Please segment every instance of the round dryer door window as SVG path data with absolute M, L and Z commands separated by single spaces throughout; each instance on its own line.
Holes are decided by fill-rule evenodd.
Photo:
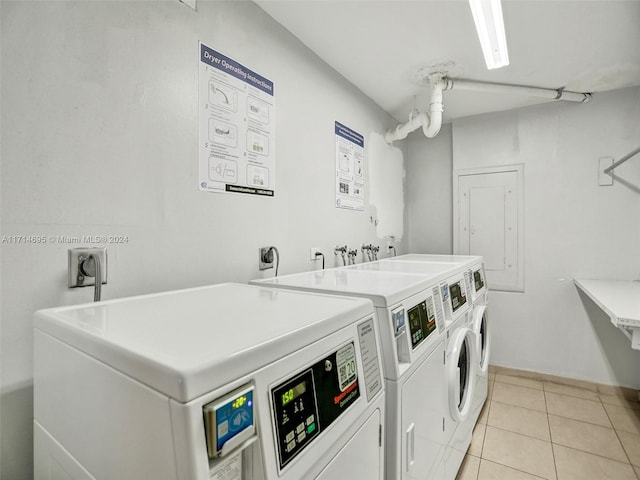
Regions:
M 475 343 L 475 336 L 470 328 L 460 328 L 455 331 L 453 337 L 450 341 L 450 349 L 447 368 L 449 405 L 451 416 L 458 421 L 464 421 L 469 414 L 472 408 L 472 402 L 475 385 L 475 366 L 476 362 Z
M 477 306 L 474 312 L 472 326 L 476 339 L 476 350 L 478 358 L 478 372 L 482 375 L 486 375 L 488 371 L 490 352 L 490 334 L 488 321 L 487 308 L 485 305 Z

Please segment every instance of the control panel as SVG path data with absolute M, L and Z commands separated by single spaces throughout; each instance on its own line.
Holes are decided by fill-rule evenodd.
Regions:
M 485 285 L 482 269 L 478 269 L 473 272 L 474 283 L 475 289 L 476 292 L 480 291 Z
M 452 307 L 454 313 L 460 308 L 464 306 L 467 302 L 467 296 L 465 286 L 462 281 L 458 281 L 449 285 L 449 289 L 451 297 L 451 301 Z
M 392 311 L 392 319 L 395 331 L 396 336 L 403 332 L 405 328 L 405 314 L 404 307 L 396 310 Z
M 426 316 L 426 306 L 425 302 L 422 302 L 408 310 L 409 327 L 411 335 L 411 339 L 412 347 L 414 348 L 422 342 L 426 336 L 423 326 L 424 326 L 423 317 Z
M 435 313 L 436 319 L 440 319 L 440 322 L 436 322 L 437 324 L 439 323 L 438 328 L 442 333 L 444 326 L 443 324 L 446 320 L 444 316 L 443 305 L 442 301 L 441 290 L 439 286 L 435 286 L 432 290 L 435 307 Z
M 407 331 L 405 317 L 405 310 L 403 306 L 391 311 L 392 324 L 395 331 L 396 347 L 398 361 L 402 363 L 410 363 L 410 358 L 409 349 L 406 337 L 407 337 Z
M 271 389 L 271 396 L 279 458 L 279 469 L 283 468 L 312 442 L 325 429 L 352 405 L 360 396 L 357 373 L 356 353 L 354 343 L 351 342 L 309 367 Z
M 444 317 L 447 324 L 452 321 L 452 314 L 450 296 L 450 289 L 448 283 L 442 283 L 440 286 L 441 301 L 443 306 L 444 312 Z
M 430 295 L 427 299 L 419 303 L 419 304 L 408 310 L 409 324 L 411 335 L 412 347 L 414 348 L 437 329 L 435 308 L 433 300 Z
M 468 270 L 464 272 L 464 276 L 466 291 L 473 299 L 475 290 L 472 290 L 473 278 L 473 273 L 471 269 Z
M 246 385 L 204 406 L 203 411 L 208 454 L 213 458 L 225 455 L 236 447 L 255 436 L 256 432 L 254 420 L 254 385 Z

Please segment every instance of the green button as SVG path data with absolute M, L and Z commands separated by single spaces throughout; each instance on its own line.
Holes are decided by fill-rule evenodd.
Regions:
M 316 427 L 314 422 L 307 427 L 307 434 L 311 434 L 315 429 Z

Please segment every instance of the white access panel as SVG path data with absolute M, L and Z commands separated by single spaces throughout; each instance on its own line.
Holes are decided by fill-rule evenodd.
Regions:
M 36 479 L 133 479 L 204 480 L 221 478 L 221 466 L 231 470 L 224 480 L 317 479 L 332 461 L 344 465 L 353 463 L 353 472 L 367 472 L 367 478 L 382 479 L 384 468 L 384 387 L 373 306 L 369 300 L 279 291 L 242 285 L 230 284 L 40 311 L 35 318 L 34 431 L 34 459 Z M 208 408 L 228 409 L 235 415 L 216 417 L 213 430 L 204 424 Z M 283 412 L 295 408 L 303 429 L 285 426 Z
M 524 213 L 523 188 L 523 166 L 506 166 L 487 169 L 479 169 L 455 172 L 454 181 L 454 254 L 483 255 L 489 288 L 497 290 L 523 291 L 524 286 L 523 217 Z
M 438 467 L 445 452 L 445 434 L 442 423 L 442 397 L 433 395 L 433 391 L 442 392 L 439 386 L 443 381 L 445 375 L 444 354 L 444 342 L 440 341 L 431 354 L 417 370 L 401 384 L 396 384 L 392 387 L 390 382 L 389 391 L 390 396 L 394 387 L 401 389 L 401 409 L 402 415 L 400 433 L 402 441 L 402 458 L 398 459 L 401 464 L 400 468 L 404 473 L 403 478 L 412 480 L 433 479 L 439 478 L 435 471 Z
M 360 479 L 383 480 L 384 474 L 380 467 L 383 460 L 379 458 L 381 451 L 379 443 L 381 433 L 379 427 L 382 422 L 383 411 L 376 409 L 354 435 L 344 448 L 333 458 L 329 464 L 318 476 L 316 480 L 333 480 L 343 477 L 347 471 L 351 479 Z

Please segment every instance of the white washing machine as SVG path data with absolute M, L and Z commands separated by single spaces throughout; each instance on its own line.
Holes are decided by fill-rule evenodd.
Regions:
M 439 284 L 444 277 L 435 273 L 430 279 L 414 274 L 347 268 L 338 268 L 257 280 L 252 283 L 277 288 L 310 291 L 369 298 L 374 302 L 381 339 L 387 400 L 386 418 L 387 432 L 386 480 L 445 479 L 444 463 L 447 441 L 445 430 L 447 412 L 445 384 L 442 380 L 445 374 L 444 326 Z
M 474 424 L 476 423 L 488 395 L 488 380 L 491 345 L 491 339 L 490 324 L 488 314 L 488 290 L 485 277 L 484 266 L 482 262 L 475 262 L 468 272 L 470 279 L 472 295 L 472 309 L 471 322 L 470 326 L 476 336 L 476 349 L 478 361 L 476 372 L 476 387 L 472 415 Z
M 476 407 L 481 400 L 479 412 L 486 397 L 486 383 L 483 393 L 477 389 L 478 373 L 477 336 L 473 329 L 472 301 L 473 295 L 473 287 L 470 282 L 473 265 L 482 265 L 482 257 L 469 256 L 424 255 L 414 254 L 382 260 L 376 268 L 387 269 L 393 263 L 395 269 L 415 273 L 435 271 L 446 272 L 449 277 L 440 284 L 443 315 L 445 319 L 446 370 L 445 383 L 447 391 L 448 414 L 445 424 L 447 435 L 447 452 L 445 458 L 446 479 L 455 479 L 471 441 L 473 429 L 477 420 Z
M 384 479 L 384 384 L 374 308 L 369 300 L 280 291 L 245 285 L 224 284 L 214 286 L 41 311 L 35 315 L 34 441 L 35 479 L 62 479 L 300 480 L 305 479 L 332 480 L 344 476 L 355 479 Z
M 488 306 L 488 292 L 482 256 L 420 254 L 409 254 L 385 259 L 385 261 L 403 264 L 407 263 L 426 264 L 431 268 L 438 269 L 445 265 L 455 265 L 466 272 L 466 290 L 471 293 L 471 312 L 468 316 L 468 325 L 476 336 L 476 347 L 478 363 L 476 370 L 476 382 L 471 417 L 473 426 L 476 423 L 488 395 L 488 373 L 490 358 L 491 343 L 490 326 L 487 310 Z
M 451 480 L 455 478 L 470 444 L 475 420 L 473 416 L 473 407 L 476 396 L 476 376 L 477 364 L 476 337 L 469 325 L 469 320 L 471 316 L 471 301 L 466 279 L 466 270 L 460 270 L 441 284 L 443 308 L 446 321 L 446 380 L 448 395 L 449 414 L 445 423 L 447 430 L 450 434 L 445 462 L 446 467 L 447 479 Z

